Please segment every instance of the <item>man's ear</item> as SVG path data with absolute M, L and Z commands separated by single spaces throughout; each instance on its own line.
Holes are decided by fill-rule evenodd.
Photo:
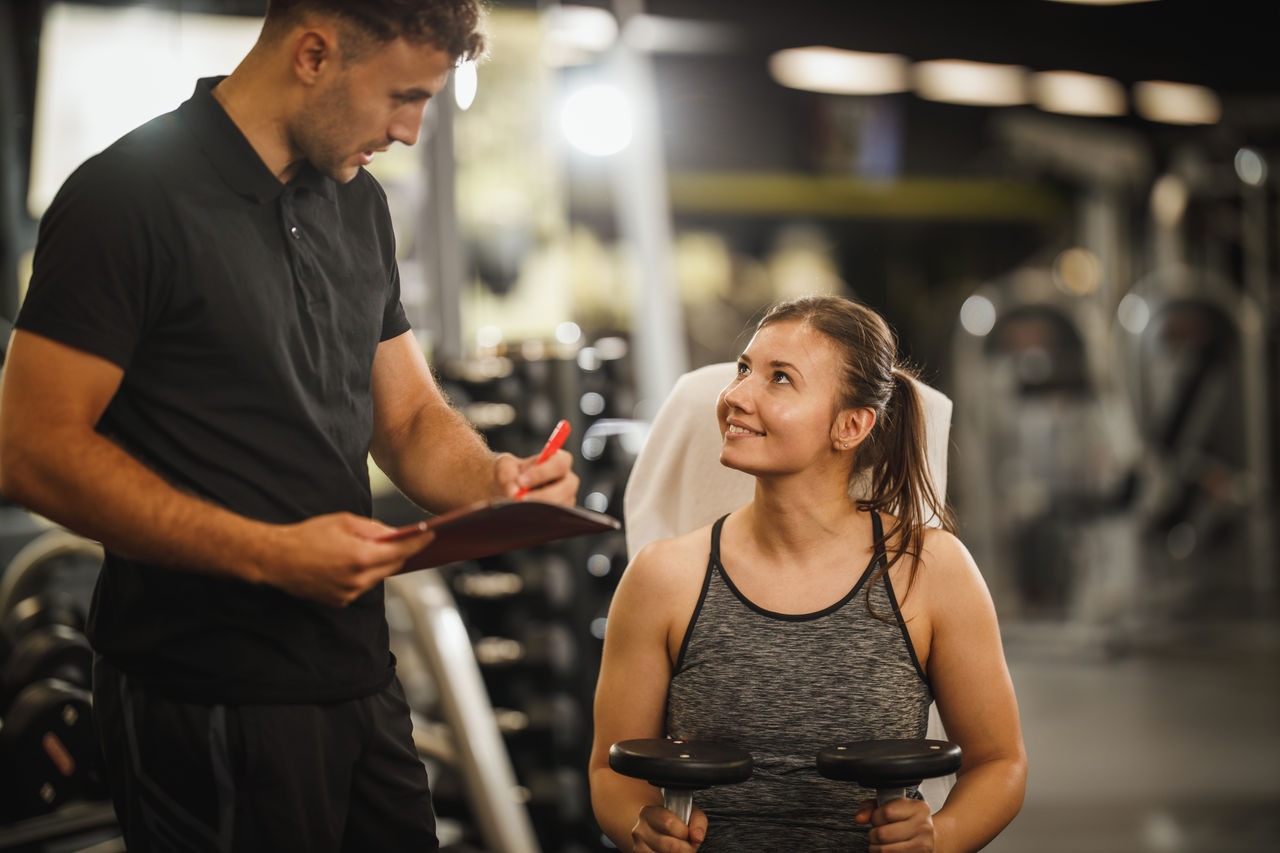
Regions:
M 832 429 L 833 448 L 838 452 L 855 449 L 869 434 L 876 422 L 876 412 L 869 407 L 841 409 L 837 414 Z
M 297 32 L 295 37 L 292 58 L 295 75 L 305 85 L 314 85 L 329 67 L 337 62 L 336 49 L 336 33 L 330 28 L 319 26 L 311 26 Z

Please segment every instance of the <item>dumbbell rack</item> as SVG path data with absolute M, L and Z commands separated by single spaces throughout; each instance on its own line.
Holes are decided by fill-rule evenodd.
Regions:
M 90 674 L 91 650 L 81 631 L 102 557 L 101 546 L 62 530 L 18 525 L 32 533 L 4 564 L 0 581 L 0 637 L 7 645 L 0 653 L 0 850 L 67 849 L 118 838 L 119 830 L 100 770 L 97 746 L 91 730 Z
M 427 761 L 440 820 L 462 823 L 467 837 L 496 853 L 550 850 L 582 853 L 602 849 L 601 836 L 590 809 L 587 767 L 591 744 L 591 710 L 602 648 L 604 616 L 627 557 L 622 533 L 583 537 L 401 577 L 389 587 L 388 612 L 399 669 L 420 729 L 431 732 L 438 762 Z M 528 456 L 536 453 L 559 418 L 569 419 L 573 428 L 568 444 L 581 485 L 578 503 L 621 519 L 623 488 L 634 457 L 637 426 L 627 420 L 635 405 L 625 342 L 614 339 L 597 348 L 530 355 L 529 347 L 514 347 L 503 356 L 442 365 L 440 380 L 445 392 L 496 449 Z M 412 520 L 417 512 L 396 495 L 376 498 L 375 515 L 390 523 Z M 419 668 L 430 670 L 424 687 Z M 509 837 L 498 838 L 500 823 Z M 434 736 L 444 730 L 443 745 Z

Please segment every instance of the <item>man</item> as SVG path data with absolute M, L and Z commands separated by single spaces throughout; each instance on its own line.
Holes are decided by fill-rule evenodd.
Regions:
M 492 452 L 442 397 L 403 314 L 386 196 L 363 167 L 393 142 L 415 143 L 426 102 L 441 91 L 453 66 L 483 50 L 476 0 L 273 0 L 257 44 L 229 77 L 200 81 L 191 100 L 120 139 L 70 177 L 42 221 L 31 285 L 10 346 L 0 397 L 0 489 L 7 497 L 104 544 L 107 552 L 87 630 L 95 649 L 95 715 L 114 798 L 129 850 L 430 850 L 437 846 L 425 772 L 412 747 L 408 712 L 389 654 L 381 581 L 430 540 L 430 533 L 384 542 L 390 528 L 372 520 L 366 460 L 368 453 L 411 499 L 434 513 L 532 486 L 532 499 L 571 504 L 579 483 L 563 450 L 543 465 Z

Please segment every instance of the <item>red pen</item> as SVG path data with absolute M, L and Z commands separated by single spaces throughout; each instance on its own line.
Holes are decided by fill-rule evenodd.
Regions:
M 571 429 L 569 421 L 563 419 L 558 422 L 538 456 L 534 464 L 540 465 L 552 456 L 555 452 L 561 448 L 569 434 Z M 520 488 L 514 496 L 516 500 L 522 499 L 528 492 L 529 488 Z

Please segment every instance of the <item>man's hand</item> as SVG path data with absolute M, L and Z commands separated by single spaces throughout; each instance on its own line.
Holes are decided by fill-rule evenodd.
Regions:
M 525 499 L 570 506 L 575 505 L 579 486 L 579 478 L 572 470 L 573 456 L 566 451 L 560 450 L 540 464 L 535 464 L 537 456 L 518 458 L 510 454 L 500 454 L 495 464 L 495 476 L 498 494 L 504 497 L 514 497 L 521 488 L 529 489 Z
M 344 607 L 388 576 L 398 571 L 406 559 L 427 545 L 436 535 L 431 530 L 392 540 L 386 539 L 396 529 L 371 519 L 348 513 L 335 513 L 311 518 L 299 523 L 273 528 L 267 542 L 268 548 L 261 558 L 258 574 L 260 581 L 292 595 L 337 607 Z

